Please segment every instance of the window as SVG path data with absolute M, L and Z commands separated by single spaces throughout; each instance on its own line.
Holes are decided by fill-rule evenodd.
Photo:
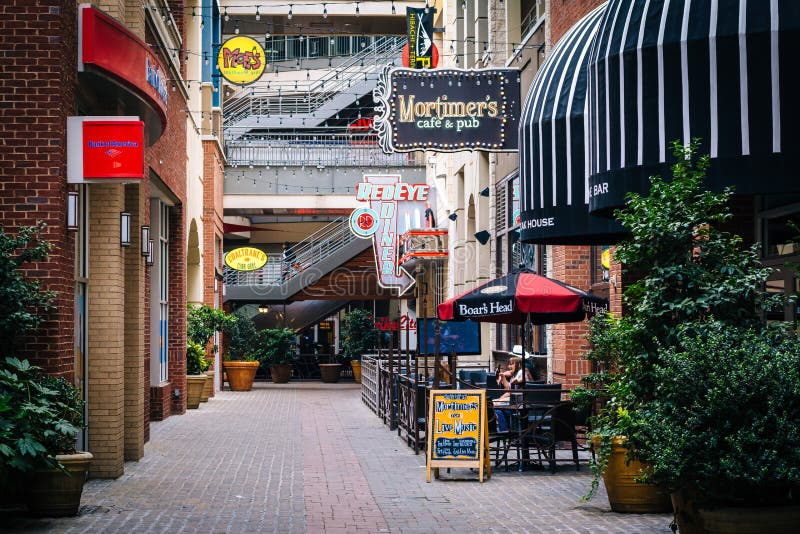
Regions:
M 608 283 L 610 272 L 610 265 L 611 253 L 610 246 L 606 245 L 599 246 L 590 246 L 590 284 L 593 285 L 603 283 Z
M 153 252 L 154 256 L 151 271 L 151 381 L 154 386 L 168 381 L 168 346 L 169 296 L 169 206 L 157 198 L 151 198 L 151 234 L 154 240 Z

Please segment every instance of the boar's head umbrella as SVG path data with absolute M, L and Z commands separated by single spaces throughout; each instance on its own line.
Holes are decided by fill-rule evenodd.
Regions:
M 438 305 L 438 319 L 443 320 L 468 320 L 512 324 L 527 324 L 526 332 L 530 331 L 530 324 L 550 324 L 582 321 L 586 316 L 608 311 L 609 305 L 607 300 L 561 282 L 538 274 L 528 269 L 521 269 L 486 283 Z M 530 345 L 530 335 L 526 335 L 526 344 Z M 523 358 L 529 347 L 523 353 Z

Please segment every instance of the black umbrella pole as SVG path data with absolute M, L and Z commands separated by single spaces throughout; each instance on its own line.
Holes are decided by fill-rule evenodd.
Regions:
M 522 388 L 525 389 L 526 377 L 526 365 L 527 353 L 532 352 L 532 347 L 531 340 L 532 342 L 531 321 L 531 315 L 529 312 L 526 316 L 525 333 L 525 343 L 523 347 L 522 362 Z

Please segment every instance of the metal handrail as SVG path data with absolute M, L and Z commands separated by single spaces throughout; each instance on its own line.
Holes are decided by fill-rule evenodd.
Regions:
M 294 89 L 288 88 L 285 92 L 283 87 L 273 90 L 253 87 L 242 90 L 225 102 L 225 124 L 230 125 L 247 116 L 254 115 L 269 115 L 310 114 L 341 92 L 352 85 L 353 81 L 359 81 L 360 76 L 380 71 L 387 61 L 398 57 L 406 41 L 405 37 L 390 36 L 376 39 L 372 45 L 343 63 L 323 77 L 305 84 L 296 83 Z M 364 61 L 371 56 L 371 62 Z
M 247 165 L 278 166 L 282 165 L 299 166 L 335 167 L 342 166 L 368 166 L 387 167 L 424 165 L 421 154 L 411 153 L 402 153 L 386 154 L 378 147 L 376 133 L 337 133 L 333 134 L 321 133 L 307 134 L 295 133 L 271 134 L 245 139 L 232 139 L 227 141 L 226 146 L 227 163 L 231 166 Z
M 304 270 L 335 254 L 357 238 L 349 229 L 347 217 L 340 217 L 314 232 L 292 247 L 294 258 L 287 262 L 281 254 L 267 254 L 267 263 L 260 269 L 253 271 L 238 271 L 225 267 L 223 276 L 226 286 L 278 286 L 287 284 Z

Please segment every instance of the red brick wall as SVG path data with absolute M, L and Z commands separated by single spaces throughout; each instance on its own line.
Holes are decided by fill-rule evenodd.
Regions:
M 169 379 L 173 392 L 179 391 L 180 395 L 172 395 L 172 414 L 183 414 L 186 410 L 186 256 L 186 238 L 185 215 L 181 206 L 177 206 L 170 209 L 169 262 L 169 316 L 168 351 Z
M 552 326 L 552 357 L 554 381 L 562 383 L 564 387 L 570 389 L 581 383 L 580 378 L 588 372 L 588 363 L 581 357 L 588 349 L 588 342 L 586 341 L 587 327 L 585 322 L 560 324 Z M 554 246 L 552 250 L 553 278 L 582 289 L 590 289 L 590 246 Z
M 54 245 L 49 260 L 34 266 L 28 274 L 42 281 L 43 288 L 57 292 L 55 308 L 48 316 L 48 320 L 34 338 L 23 342 L 22 355 L 52 372 L 73 379 L 74 237 L 65 231 L 66 177 L 66 117 L 75 114 L 76 54 L 77 19 L 75 2 L 71 0 L 4 0 L 0 5 L 0 78 L 0 138 L 2 142 L 0 153 L 0 224 L 12 234 L 19 225 L 32 225 L 41 220 L 48 225 L 44 238 Z
M 551 29 L 551 37 L 552 45 L 555 45 L 562 36 L 578 21 L 596 7 L 601 4 L 605 0 L 550 0 L 550 16 L 549 21 Z

